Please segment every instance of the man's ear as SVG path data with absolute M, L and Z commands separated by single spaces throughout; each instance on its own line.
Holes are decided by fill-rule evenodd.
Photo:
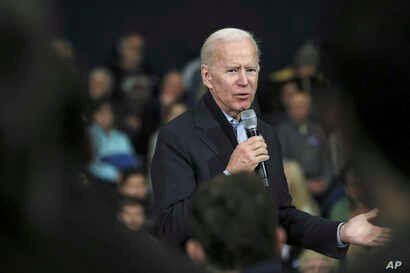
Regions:
M 206 259 L 206 256 L 201 244 L 197 241 L 193 239 L 189 239 L 186 244 L 185 246 L 186 252 L 195 263 L 200 264 L 204 264 Z
M 205 64 L 201 64 L 201 74 L 203 82 L 203 83 L 207 88 L 211 90 L 212 89 L 212 85 L 211 81 L 212 79 L 212 75 L 210 73 L 209 66 Z

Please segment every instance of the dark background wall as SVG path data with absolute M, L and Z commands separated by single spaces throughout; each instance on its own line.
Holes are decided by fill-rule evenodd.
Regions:
M 125 0 L 104 0 L 96 1 L 62 0 L 55 8 L 55 15 L 59 32 L 71 41 L 74 45 L 81 61 L 89 67 L 95 65 L 102 64 L 108 57 L 115 41 L 122 31 L 133 30 L 143 33 L 146 39 L 146 55 L 158 72 L 162 72 L 169 68 L 175 67 L 180 68 L 193 57 L 198 55 L 201 44 L 210 33 L 219 28 L 230 26 L 242 28 L 253 32 L 260 43 L 262 54 L 262 64 L 263 72 L 272 71 L 290 63 L 294 52 L 305 40 L 316 40 L 315 31 L 320 24 L 320 16 L 324 1 L 320 0 L 300 1 L 293 0 L 279 1 L 249 1 L 217 0 L 199 1 L 181 0 L 167 1 L 151 0 L 147 1 Z

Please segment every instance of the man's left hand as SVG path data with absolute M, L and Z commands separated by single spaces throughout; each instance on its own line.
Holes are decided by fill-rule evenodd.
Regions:
M 346 223 L 341 226 L 340 231 L 340 237 L 343 242 L 357 245 L 366 246 L 380 246 L 385 244 L 390 240 L 390 236 L 391 230 L 387 228 L 378 227 L 370 223 L 369 220 L 376 217 L 378 213 L 378 209 L 374 209 L 366 213 L 360 214 L 352 218 Z

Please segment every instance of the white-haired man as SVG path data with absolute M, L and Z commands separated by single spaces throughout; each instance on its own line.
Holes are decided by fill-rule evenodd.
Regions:
M 330 256 L 337 257 L 343 256 L 347 248 L 345 243 L 353 243 L 365 245 L 380 245 L 386 240 L 385 229 L 371 225 L 367 220 L 375 216 L 375 211 L 355 217 L 345 224 L 311 216 L 296 209 L 291 205 L 291 199 L 283 172 L 282 161 L 278 140 L 273 128 L 259 119 L 258 128 L 262 136 L 247 138 L 245 130 L 240 121 L 240 112 L 252 107 L 257 88 L 259 69 L 259 49 L 251 34 L 239 29 L 227 28 L 216 31 L 208 37 L 201 49 L 201 71 L 203 82 L 209 90 L 194 109 L 185 113 L 162 128 L 160 132 L 151 170 L 155 202 L 158 214 L 157 231 L 160 236 L 179 244 L 183 244 L 190 235 L 188 221 L 191 211 L 191 198 L 199 183 L 223 173 L 227 175 L 242 171 L 253 171 L 260 162 L 265 161 L 269 178 L 269 185 L 267 189 L 277 204 L 280 224 L 286 229 L 289 243 L 312 249 Z

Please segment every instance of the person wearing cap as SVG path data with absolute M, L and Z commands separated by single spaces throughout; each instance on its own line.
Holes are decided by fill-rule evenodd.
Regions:
M 349 243 L 373 246 L 381 244 L 386 240 L 385 229 L 370 224 L 368 220 L 376 215 L 376 211 L 353 218 L 345 223 L 314 217 L 296 209 L 292 204 L 283 170 L 279 143 L 274 129 L 266 123 L 258 119 L 258 129 L 262 136 L 247 138 L 240 120 L 240 113 L 250 108 L 256 108 L 253 104 L 258 82 L 259 66 L 259 51 L 256 43 L 251 34 L 239 29 L 226 28 L 215 32 L 207 38 L 201 49 L 201 73 L 204 84 L 209 90 L 192 110 L 186 112 L 160 129 L 156 150 L 152 161 L 151 172 L 155 205 L 157 213 L 157 235 L 178 245 L 183 245 L 192 234 L 188 224 L 192 207 L 192 197 L 200 183 L 223 174 L 228 175 L 243 171 L 252 172 L 260 162 L 265 161 L 268 175 L 268 190 L 278 207 L 279 222 L 286 230 L 289 244 L 299 245 L 333 257 L 343 257 Z

